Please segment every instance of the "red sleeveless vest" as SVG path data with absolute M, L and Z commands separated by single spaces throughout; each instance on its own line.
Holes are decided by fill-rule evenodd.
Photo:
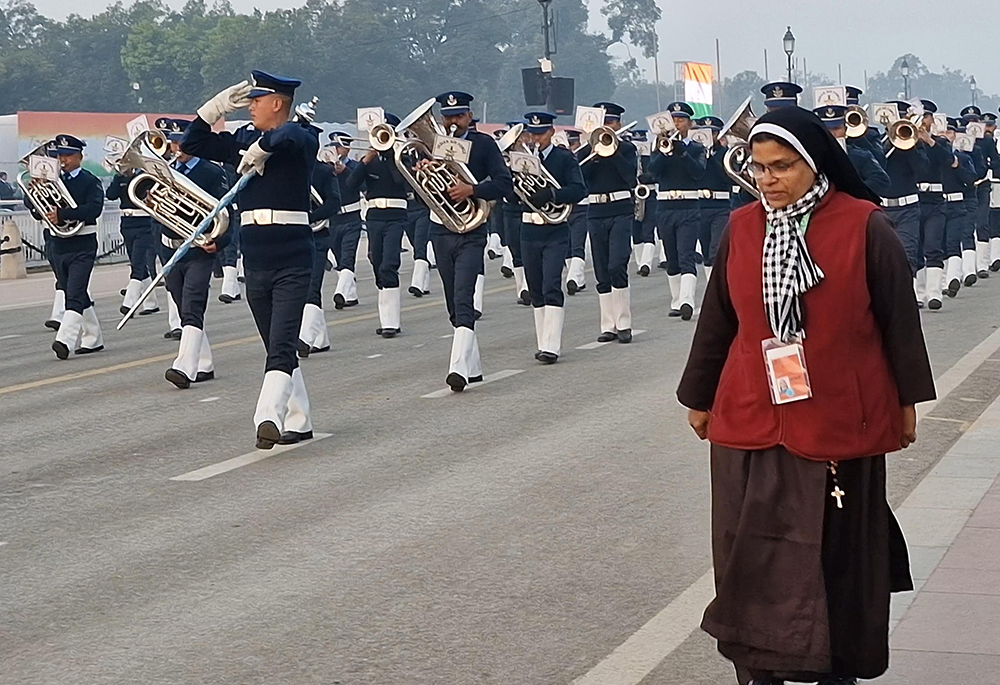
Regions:
M 721 376 L 712 411 L 708 437 L 711 442 L 734 449 L 760 450 L 782 445 L 792 453 L 812 460 L 838 460 L 871 456 L 901 449 L 902 415 L 897 388 L 870 305 L 866 276 L 866 225 L 876 206 L 832 189 L 813 213 L 805 237 L 810 254 L 826 277 L 803 296 L 805 360 L 814 396 L 809 399 L 780 406 L 772 404 L 760 342 L 773 337 L 763 305 L 762 260 L 765 231 L 765 211 L 759 201 L 731 213 L 726 280 L 739 325 Z

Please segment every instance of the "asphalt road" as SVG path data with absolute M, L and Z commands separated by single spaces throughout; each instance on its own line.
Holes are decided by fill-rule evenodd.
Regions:
M 510 374 L 460 395 L 424 398 L 445 387 L 451 332 L 436 275 L 428 298 L 403 297 L 402 336 L 388 341 L 376 336 L 376 297 L 367 262 L 359 258 L 361 307 L 327 314 L 333 350 L 302 362 L 316 430 L 329 436 L 198 482 L 170 478 L 254 452 L 252 416 L 263 367 L 263 351 L 245 304 L 221 305 L 215 280 L 206 326 L 215 351 L 217 379 L 180 392 L 162 378 L 177 344 L 164 338 L 166 313 L 138 319 L 116 333 L 118 296 L 97 297 L 107 351 L 59 363 L 49 348 L 53 334 L 42 327 L 48 305 L 0 309 L 0 683 L 35 684 L 497 684 L 566 684 L 584 676 L 710 569 L 707 446 L 693 437 L 673 396 L 695 325 L 667 318 L 669 297 L 664 273 L 633 279 L 634 342 L 579 349 L 597 339 L 599 316 L 594 286 L 568 300 L 562 359 L 552 367 L 537 364 L 531 311 L 515 303 L 512 282 L 498 276 L 499 261 L 488 263 L 484 317 L 478 327 L 485 374 Z M 1000 315 L 1000 273 L 923 317 L 936 374 L 947 372 L 994 332 Z M 943 401 L 944 421 L 921 420 L 919 448 L 892 458 L 892 500 L 905 496 L 983 406 Z M 649 685 L 735 682 L 711 641 L 697 629 L 647 675 L 614 682 Z M 972 393 L 982 368 L 967 378 L 962 394 Z M 39 278 L 39 301 L 49 299 L 50 282 Z M 983 382 L 983 399 L 1000 388 Z

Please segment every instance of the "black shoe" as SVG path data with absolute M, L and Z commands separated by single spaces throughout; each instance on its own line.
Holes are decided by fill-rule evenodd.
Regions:
M 100 345 L 93 348 L 86 348 L 82 347 L 75 350 L 75 354 L 80 355 L 95 353 L 104 350 L 104 345 Z
M 165 379 L 173 384 L 180 389 L 188 389 L 191 383 L 190 379 L 183 373 L 175 369 L 171 368 L 165 372 Z
M 987 270 L 981 270 L 977 272 L 977 275 L 978 279 L 988 279 L 990 276 L 990 272 Z
M 238 276 L 237 279 L 239 283 L 245 283 L 245 276 Z
M 952 279 L 949 283 L 945 293 L 949 297 L 956 297 L 961 287 L 961 283 L 959 279 Z
M 530 297 L 528 290 L 522 290 L 519 296 L 518 303 L 525 306 L 531 306 Z
M 47 328 L 53 330 L 58 331 L 60 326 L 60 322 L 53 319 L 45 321 L 44 326 Z
M 303 341 L 299 339 L 296 343 L 296 349 L 298 357 L 302 359 L 308 358 L 311 351 L 311 346 Z
M 662 261 L 658 263 L 658 268 L 663 270 L 667 270 L 668 268 L 668 262 L 664 261 Z
M 296 444 L 302 441 L 313 439 L 313 433 L 310 429 L 310 431 L 303 432 L 287 431 L 281 434 L 277 444 L 284 445 Z
M 477 320 L 481 319 L 483 315 L 481 311 L 475 310 L 474 311 L 474 318 Z
M 333 298 L 335 309 L 339 310 L 344 308 L 346 305 L 346 301 L 343 295 L 339 293 L 336 293 Z
M 124 306 L 120 306 L 119 310 L 122 315 L 123 315 L 127 314 L 130 310 L 130 308 L 123 305 Z
M 162 281 L 159 281 L 156 287 L 166 288 L 165 287 L 165 280 L 160 280 Z
M 932 310 L 940 310 L 942 307 L 942 301 L 938 299 L 932 299 L 928 301 L 928 308 Z
M 214 379 L 215 377 L 214 371 L 210 371 L 206 372 L 197 372 L 196 377 L 194 382 L 199 383 Z
M 626 344 L 632 342 L 632 333 L 631 329 L 626 329 L 617 332 L 617 338 L 620 343 Z
M 613 332 L 603 332 L 598 336 L 597 341 L 602 343 L 611 342 L 617 340 L 617 333 Z
M 333 270 L 334 266 L 332 262 L 328 259 L 326 259 L 324 267 L 325 271 L 329 272 Z
M 995 272 L 996 272 L 1000 271 L 1000 260 L 995 260 L 991 263 L 990 267 L 990 271 Z
M 382 338 L 386 339 L 390 339 L 395 337 L 401 333 L 401 328 L 385 328 L 380 330 L 380 334 Z
M 650 266 L 643 264 L 645 265 L 641 265 L 638 271 L 638 275 L 642 277 L 648 277 L 650 273 Z
M 428 295 L 432 292 L 428 290 L 424 290 L 423 293 L 423 295 Z
M 458 373 L 452 371 L 446 378 L 446 384 L 450 387 L 453 392 L 462 392 L 468 384 L 468 381 Z
M 511 268 L 506 266 L 502 266 L 500 270 L 501 275 L 505 278 L 513 278 L 514 274 Z
M 819 680 L 818 685 L 858 685 L 858 679 L 851 677 L 844 677 L 826 676 Z
M 328 345 L 321 348 L 312 347 L 310 351 L 310 354 L 315 354 L 325 352 L 330 350 L 332 348 Z
M 52 348 L 56 355 L 60 360 L 64 360 L 68 359 L 69 355 L 69 350 L 67 346 L 63 343 L 57 340 L 52 343 Z
M 219 295 L 218 300 L 223 303 L 228 304 L 232 303 L 234 299 L 233 297 L 224 293 Z
M 139 314 L 141 316 L 149 315 L 157 313 L 161 310 L 158 306 L 154 308 L 140 311 Z
M 567 294 L 571 296 L 576 294 L 579 289 L 575 280 L 569 279 L 566 284 L 567 290 Z
M 671 309 L 669 313 L 668 312 L 668 317 L 672 318 L 676 318 L 681 316 L 681 311 L 676 309 Z
M 421 298 L 424 294 L 422 290 L 415 286 L 410 286 L 407 291 L 412 295 L 416 297 Z
M 123 287 L 120 291 L 120 295 L 123 297 L 124 297 L 126 293 L 126 289 L 124 288 Z
M 503 256 L 499 254 L 494 251 L 495 250 L 490 249 L 487 254 L 490 260 L 494 260 Z
M 173 329 L 166 334 L 165 337 L 169 337 L 171 339 L 179 341 L 182 336 L 182 329 Z
M 693 315 L 693 306 L 686 303 L 681 305 L 680 312 L 680 318 L 685 321 L 687 321 L 691 319 Z
M 217 262 L 213 269 L 213 277 L 216 279 L 221 279 L 224 277 L 224 273 L 220 264 Z
M 976 274 L 969 273 L 971 274 L 966 275 L 964 281 L 963 285 L 966 287 L 970 287 L 976 284 L 978 279 Z
M 540 355 L 542 354 L 541 350 L 536 350 L 534 357 L 537 360 L 539 360 Z
M 278 443 L 282 437 L 276 425 L 270 421 L 265 421 L 257 427 L 256 440 L 256 448 L 268 450 Z
M 358 305 L 359 301 L 355 299 L 355 300 L 346 301 L 344 306 L 349 307 L 353 307 Z
M 553 353 L 545 351 L 539 353 L 537 358 L 541 363 L 546 364 L 552 364 L 556 362 L 559 357 Z
M 476 383 L 481 382 L 483 381 L 483 377 L 482 375 L 478 375 L 469 378 L 467 383 Z

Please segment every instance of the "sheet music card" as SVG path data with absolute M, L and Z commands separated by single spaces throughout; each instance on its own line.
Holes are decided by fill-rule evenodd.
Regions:
M 603 108 L 599 107 L 589 107 L 579 106 L 576 108 L 575 121 L 575 127 L 585 133 L 588 134 L 604 124 L 605 112 Z
M 58 159 L 42 155 L 33 155 L 29 157 L 28 164 L 29 175 L 34 179 L 40 179 L 54 181 L 59 178 L 60 170 L 60 165 Z
M 472 142 L 468 140 L 446 136 L 439 135 L 435 137 L 432 153 L 435 158 L 467 164 L 471 156 Z
M 142 133 L 151 130 L 146 115 L 140 115 L 127 123 L 126 128 L 130 140 L 134 140 Z
M 530 174 L 536 176 L 542 176 L 540 158 L 528 153 L 518 152 L 510 152 L 510 167 L 513 172 Z
M 384 123 L 385 119 L 384 110 L 382 107 L 357 108 L 357 127 L 359 131 L 370 131 L 379 124 Z

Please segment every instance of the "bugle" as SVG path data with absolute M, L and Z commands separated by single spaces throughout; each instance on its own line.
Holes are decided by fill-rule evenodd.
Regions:
M 638 124 L 638 120 L 633 122 L 617 130 L 607 126 L 602 126 L 593 130 L 589 136 L 588 145 L 591 149 L 591 153 L 580 162 L 581 166 L 591 161 L 596 157 L 606 158 L 614 155 L 620 145 L 623 136 Z
M 846 134 L 848 138 L 859 138 L 864 136 L 869 128 L 867 111 L 863 108 L 857 105 L 848 105 L 845 115 Z

